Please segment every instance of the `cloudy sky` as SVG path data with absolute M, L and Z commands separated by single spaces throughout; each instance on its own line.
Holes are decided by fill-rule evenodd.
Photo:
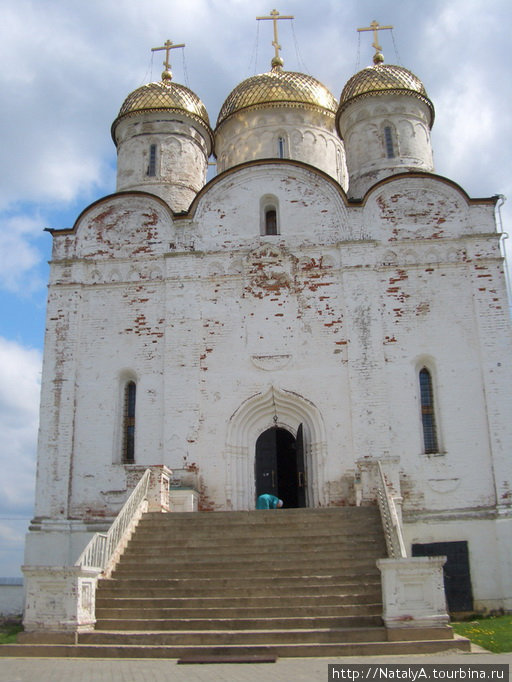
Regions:
M 2 105 L 0 109 L 0 293 L 2 309 L 0 332 L 0 576 L 19 576 L 24 535 L 33 506 L 40 370 L 44 330 L 46 285 L 52 238 L 43 229 L 70 227 L 83 207 L 115 189 L 115 151 L 109 129 L 125 97 L 138 86 L 161 77 L 163 53 L 150 52 L 168 39 L 187 46 L 172 53 L 174 79 L 189 86 L 204 101 L 214 126 L 221 105 L 233 87 L 248 76 L 268 70 L 273 53 L 271 23 L 254 20 L 275 7 L 283 14 L 294 14 L 294 21 L 280 21 L 280 39 L 286 69 L 305 72 L 324 82 L 337 98 L 351 74 L 372 63 L 372 35 L 355 31 L 375 20 L 395 28 L 380 35 L 386 62 L 400 64 L 418 74 L 436 108 L 433 141 L 437 172 L 460 183 L 472 197 L 510 195 L 511 201 L 502 208 L 503 231 L 512 230 L 512 83 L 510 65 L 511 0 L 285 0 L 285 4 L 271 5 L 269 0 L 52 0 L 3 0 L 0 12 L 0 81 Z

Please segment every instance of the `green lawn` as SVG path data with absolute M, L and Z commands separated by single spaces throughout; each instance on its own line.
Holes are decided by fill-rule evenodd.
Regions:
M 512 615 L 504 615 L 506 616 L 489 617 L 463 622 L 455 622 L 451 623 L 454 631 L 458 634 L 466 637 L 476 644 L 494 653 L 499 653 L 512 652 Z
M 0 624 L 0 644 L 16 643 L 16 638 L 18 633 L 22 631 L 22 626 L 17 623 L 9 623 L 5 624 Z

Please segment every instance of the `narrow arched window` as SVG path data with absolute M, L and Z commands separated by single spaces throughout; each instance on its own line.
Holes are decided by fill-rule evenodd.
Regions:
M 279 235 L 281 231 L 280 227 L 279 204 L 279 199 L 274 195 L 268 194 L 260 197 L 260 235 L 264 236 L 269 235 Z
M 125 386 L 124 397 L 123 424 L 122 458 L 124 462 L 131 463 L 135 461 L 135 418 L 136 396 L 136 383 L 130 380 Z
M 156 174 L 156 164 L 157 144 L 151 144 L 149 151 L 149 159 L 147 171 L 147 175 L 154 177 Z
M 265 210 L 265 235 L 278 235 L 277 222 L 277 213 L 276 208 L 270 207 Z
M 395 158 L 395 152 L 393 138 L 393 132 L 391 126 L 384 126 L 384 139 L 386 154 L 387 158 Z
M 436 429 L 433 386 L 431 374 L 425 367 L 419 373 L 420 394 L 422 425 L 423 431 L 424 451 L 426 454 L 438 452 L 438 445 Z
M 283 136 L 279 136 L 277 140 L 277 144 L 278 158 L 282 159 L 286 157 L 286 141 L 284 137 Z

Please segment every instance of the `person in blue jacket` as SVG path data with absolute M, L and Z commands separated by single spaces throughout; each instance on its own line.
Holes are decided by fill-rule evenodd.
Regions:
M 256 507 L 257 510 L 274 509 L 283 507 L 283 501 L 275 496 L 270 494 L 262 494 L 257 498 Z

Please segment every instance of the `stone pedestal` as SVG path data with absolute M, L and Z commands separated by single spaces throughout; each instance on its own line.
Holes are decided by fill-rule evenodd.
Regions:
M 173 472 L 170 484 L 170 503 L 172 512 L 197 512 L 199 504 L 199 487 L 198 474 L 196 470 L 191 468 L 173 468 Z
M 170 490 L 170 503 L 172 512 L 198 512 L 199 496 L 198 490 L 188 489 L 176 488 Z
M 148 494 L 148 512 L 170 512 L 169 495 L 170 482 L 173 472 L 166 465 L 131 465 L 126 467 L 127 471 L 127 484 L 130 491 L 134 489 L 146 470 L 151 469 L 151 477 Z
M 443 566 L 446 561 L 446 557 L 416 557 L 397 559 L 381 559 L 376 562 L 381 573 L 383 602 L 383 619 L 387 628 L 432 627 L 443 626 L 450 622 L 446 607 L 443 577 Z
M 25 580 L 25 607 L 23 623 L 26 632 L 40 631 L 53 632 L 83 632 L 93 630 L 95 623 L 95 592 L 100 569 L 74 566 L 61 567 L 49 566 L 22 566 Z

